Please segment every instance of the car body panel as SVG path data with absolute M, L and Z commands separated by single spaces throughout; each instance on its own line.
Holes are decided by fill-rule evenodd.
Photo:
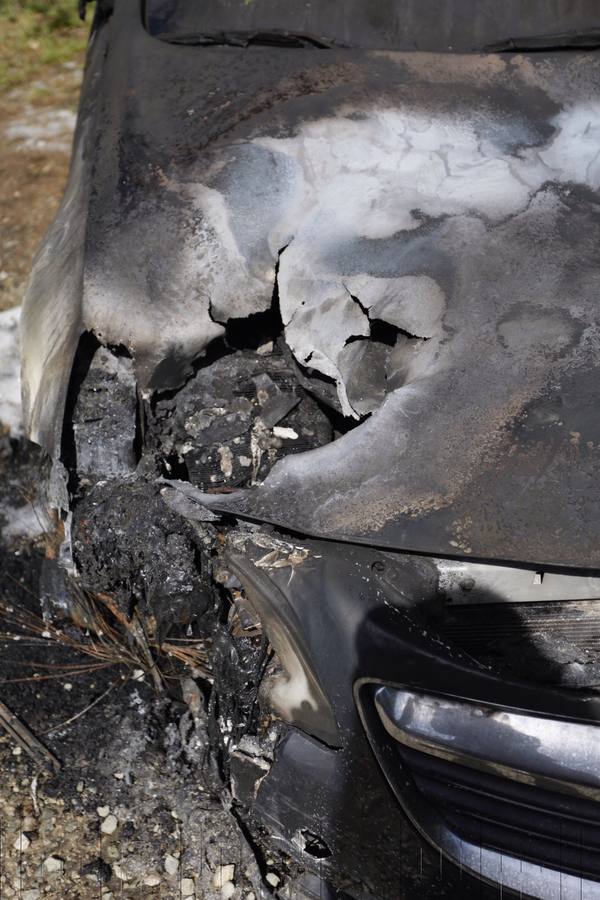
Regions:
M 65 394 L 79 333 L 91 330 L 102 343 L 128 348 L 141 390 L 175 388 L 189 375 L 193 362 L 228 323 L 270 309 L 277 267 L 283 334 L 297 361 L 313 377 L 335 385 L 339 410 L 361 424 L 326 447 L 279 462 L 262 486 L 210 501 L 221 509 L 312 535 L 447 555 L 590 568 L 600 565 L 598 506 L 600 449 L 597 299 L 600 289 L 596 250 L 600 233 L 598 138 L 600 134 L 600 58 L 588 52 L 501 56 L 302 49 L 176 46 L 153 38 L 144 29 L 134 4 L 117 3 L 113 15 L 97 29 L 98 50 L 90 63 L 97 99 L 80 130 L 66 205 L 38 258 L 25 304 L 24 389 L 30 435 L 54 453 L 61 431 Z M 373 336 L 376 322 L 407 338 L 395 357 Z M 369 379 L 381 360 L 365 365 L 353 355 L 366 346 L 385 357 L 386 372 L 374 386 Z M 53 323 L 43 344 L 36 323 Z

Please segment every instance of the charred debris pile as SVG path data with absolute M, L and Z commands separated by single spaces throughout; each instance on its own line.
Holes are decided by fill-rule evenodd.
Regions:
M 124 348 L 103 346 L 91 332 L 81 338 L 69 389 L 60 461 L 54 461 L 49 479 L 49 505 L 57 509 L 60 548 L 44 574 L 52 585 L 42 592 L 46 619 L 55 623 L 68 619 L 87 632 L 94 647 L 101 632 L 122 640 L 125 652 L 116 651 L 116 664 L 143 667 L 161 697 L 185 704 L 190 676 L 201 689 L 203 728 L 208 729 L 212 751 L 224 776 L 234 785 L 263 778 L 283 727 L 265 696 L 267 686 L 283 669 L 245 595 L 244 588 L 228 566 L 225 551 L 230 535 L 263 531 L 262 540 L 270 541 L 267 528 L 220 518 L 197 503 L 197 490 L 212 493 L 248 488 L 263 481 L 277 461 L 288 454 L 309 451 L 331 441 L 357 423 L 341 416 L 334 384 L 296 363 L 281 336 L 282 327 L 276 310 L 228 323 L 226 336 L 215 341 L 197 361 L 192 374 L 179 389 L 160 392 L 139 391 L 132 360 Z

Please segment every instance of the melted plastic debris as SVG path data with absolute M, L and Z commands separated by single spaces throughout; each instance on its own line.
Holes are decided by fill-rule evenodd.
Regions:
M 73 526 L 73 551 L 83 584 L 91 590 L 111 592 L 127 610 L 133 602 L 140 604 L 143 614 L 155 616 L 160 631 L 162 623 L 189 622 L 202 615 L 213 600 L 206 590 L 200 564 L 200 541 L 193 529 L 184 519 L 169 510 L 160 496 L 160 487 L 142 482 L 117 481 L 101 482 L 88 492 L 75 508 Z
M 136 462 L 135 453 L 137 402 L 137 389 L 131 359 L 117 355 L 101 345 L 93 355 L 90 366 L 76 400 L 72 420 L 74 447 L 76 455 L 78 477 L 92 479 L 101 477 L 108 478 L 127 475 L 135 469 Z
M 241 350 L 223 356 L 200 370 L 175 396 L 158 400 L 150 427 L 149 439 L 159 457 L 165 461 L 166 474 L 179 477 L 205 490 L 244 486 L 262 481 L 275 462 L 284 455 L 313 449 L 332 440 L 333 430 L 328 418 L 313 398 L 303 389 L 284 358 L 277 352 L 259 354 L 250 350 Z

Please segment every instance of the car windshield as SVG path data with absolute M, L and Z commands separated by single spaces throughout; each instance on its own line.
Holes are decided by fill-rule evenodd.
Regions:
M 147 31 L 164 40 L 182 43 L 247 45 L 252 44 L 280 44 L 284 46 L 346 46 L 368 49 L 467 52 L 488 49 L 500 51 L 600 45 L 600 5 L 597 0 L 311 0 L 189 0 L 146 0 L 145 15 Z

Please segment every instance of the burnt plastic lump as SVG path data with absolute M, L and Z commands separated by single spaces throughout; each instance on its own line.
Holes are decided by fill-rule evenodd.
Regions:
M 172 398 L 159 400 L 155 408 L 155 437 L 157 453 L 165 462 L 165 474 L 187 480 L 204 490 L 245 486 L 262 481 L 278 459 L 288 454 L 310 450 L 333 440 L 333 431 L 329 420 L 315 399 L 299 386 L 297 378 L 277 350 L 262 354 L 247 350 L 240 350 L 222 357 L 200 371 Z

